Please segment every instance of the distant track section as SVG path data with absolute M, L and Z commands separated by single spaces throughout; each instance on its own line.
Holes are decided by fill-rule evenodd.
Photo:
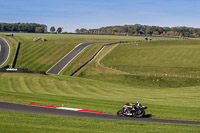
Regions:
M 7 60 L 9 56 L 10 50 L 9 44 L 6 42 L 7 41 L 2 38 L 0 38 L 0 66 L 4 64 Z
M 58 74 L 74 59 L 81 51 L 89 45 L 93 44 L 97 44 L 104 43 L 106 42 L 90 42 L 86 43 L 82 43 L 78 45 L 71 51 L 67 54 L 60 60 L 47 71 L 47 73 Z
M 200 121 L 194 121 L 176 120 L 165 119 L 147 118 L 142 118 L 124 117 L 119 117 L 115 115 L 108 114 L 90 113 L 88 112 L 74 111 L 62 109 L 55 109 L 57 108 L 53 106 L 49 107 L 43 107 L 33 106 L 21 104 L 12 103 L 6 102 L 1 102 L 0 100 L 0 110 L 9 111 L 21 112 L 30 113 L 44 114 L 57 115 L 69 116 L 78 117 L 96 118 L 103 119 L 119 120 L 134 121 L 151 122 L 165 123 L 180 124 L 185 124 L 200 125 Z

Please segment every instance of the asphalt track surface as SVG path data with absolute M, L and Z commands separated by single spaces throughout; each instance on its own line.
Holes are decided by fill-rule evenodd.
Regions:
M 86 43 L 82 43 L 78 45 L 71 51 L 60 60 L 53 66 L 47 71 L 47 73 L 58 74 L 74 59 L 81 51 L 89 45 L 93 44 L 97 44 L 104 43 L 106 42 L 90 42 Z
M 9 55 L 9 48 L 10 50 L 9 46 L 6 41 L 2 38 L 0 38 L 0 66 L 4 64 L 6 61 Z
M 142 118 L 124 117 L 119 117 L 115 115 L 102 114 L 83 112 L 73 111 L 65 110 L 50 108 L 34 106 L 27 105 L 21 104 L 12 103 L 6 102 L 0 102 L 0 110 L 7 111 L 21 112 L 28 113 L 44 114 L 55 115 L 69 116 L 78 117 L 95 118 L 102 119 L 119 120 L 133 121 L 150 122 L 166 123 L 177 124 L 187 124 L 196 125 L 200 125 L 200 121 L 194 121 L 176 120 L 164 119 L 146 118 Z

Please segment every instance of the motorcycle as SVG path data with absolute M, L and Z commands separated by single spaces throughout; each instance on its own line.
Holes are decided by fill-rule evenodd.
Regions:
M 135 105 L 134 103 L 131 107 L 128 107 L 128 109 L 124 110 L 124 108 L 120 110 L 117 112 L 117 116 L 128 116 L 140 118 L 144 116 L 145 115 L 145 111 L 144 110 L 148 108 L 144 106 L 142 106 L 138 101 Z

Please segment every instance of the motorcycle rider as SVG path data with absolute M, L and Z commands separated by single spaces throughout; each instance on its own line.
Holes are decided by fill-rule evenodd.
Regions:
M 134 105 L 133 103 L 126 103 L 123 107 L 124 114 L 125 113 L 129 113 L 130 112 L 129 109 L 132 109 Z
M 130 113 L 130 110 L 135 107 L 136 107 L 136 108 L 140 106 L 140 103 L 138 102 L 134 103 L 126 103 L 123 107 L 124 114 L 125 113 Z
M 123 106 L 124 107 L 117 112 L 117 116 L 130 116 L 139 118 L 144 116 L 145 115 L 145 111 L 144 110 L 148 108 L 144 106 L 143 106 L 138 102 L 134 103 L 127 103 Z
M 140 103 L 138 102 L 136 102 L 135 105 L 135 107 L 140 107 Z

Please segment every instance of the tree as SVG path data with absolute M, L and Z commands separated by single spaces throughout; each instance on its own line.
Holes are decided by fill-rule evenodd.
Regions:
M 75 30 L 76 33 L 80 33 L 80 30 L 78 29 Z
M 6 24 L 4 22 L 1 26 L 1 30 L 4 31 L 6 31 Z
M 55 27 L 53 25 L 50 29 L 51 33 L 54 33 L 55 31 Z
M 42 33 L 47 31 L 47 26 L 42 24 L 32 23 L 0 23 L 0 30 L 3 31 L 12 31 L 21 32 L 19 31 L 25 32 L 29 32 L 34 33 L 36 30 L 36 27 L 42 27 L 41 29 L 43 29 Z M 37 30 L 39 33 L 38 29 L 39 30 L 38 28 Z
M 44 31 L 43 27 L 36 27 L 35 30 L 36 33 L 44 33 Z
M 61 33 L 62 32 L 62 28 L 60 26 L 57 30 L 57 33 Z
M 81 33 L 85 33 L 87 30 L 88 29 L 82 28 L 80 30 Z

